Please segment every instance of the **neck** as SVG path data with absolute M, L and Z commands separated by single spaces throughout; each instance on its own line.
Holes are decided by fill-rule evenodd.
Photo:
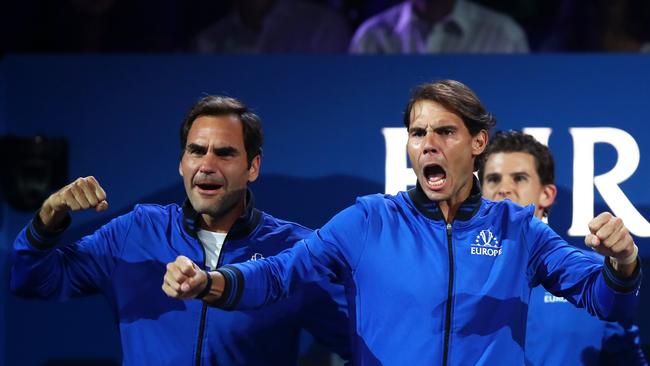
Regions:
M 246 207 L 246 200 L 245 197 L 231 209 L 225 213 L 217 217 L 206 214 L 201 214 L 200 225 L 202 229 L 215 232 L 229 232 L 229 231 L 240 216 L 244 214 Z
M 446 200 L 439 201 L 438 204 L 443 215 L 447 223 L 451 223 L 454 219 L 458 210 L 463 203 L 470 195 L 473 183 L 473 179 L 470 177 L 455 195 Z

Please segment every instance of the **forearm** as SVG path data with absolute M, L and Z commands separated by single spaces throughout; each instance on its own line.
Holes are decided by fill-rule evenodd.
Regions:
M 251 261 L 222 267 L 217 270 L 218 274 L 210 273 L 213 280 L 209 296 L 206 300 L 210 305 L 226 309 L 255 309 L 278 301 L 289 296 L 296 286 L 306 283 L 317 281 L 326 276 L 323 272 L 328 270 L 311 256 L 304 244 L 299 243 L 292 248 L 271 257 L 256 261 Z
M 272 287 L 265 279 L 268 269 L 263 266 L 260 260 L 259 263 L 247 263 L 248 267 L 243 264 L 229 265 L 221 267 L 215 271 L 209 273 L 212 282 L 209 293 L 202 299 L 210 305 L 227 310 L 246 310 L 255 309 L 266 305 L 270 301 L 266 301 L 268 293 L 273 291 Z M 243 302 L 242 299 L 243 295 L 246 295 Z
M 57 231 L 64 223 L 65 219 L 69 216 L 67 210 L 61 211 L 55 210 L 51 205 L 44 204 L 39 211 L 37 215 L 38 218 L 43 225 L 44 228 L 49 231 Z
M 38 234 L 31 225 L 22 230 L 14 241 L 11 265 L 10 287 L 12 292 L 18 295 L 28 297 L 34 297 L 46 299 L 60 298 L 60 281 L 56 280 L 60 272 L 57 268 L 58 260 L 54 251 L 52 243 L 46 241 L 44 237 Z
M 609 259 L 605 259 L 605 264 L 596 282 L 594 290 L 596 295 L 591 298 L 595 301 L 596 313 L 602 319 L 613 321 L 618 321 L 624 323 L 631 322 L 636 314 L 639 302 L 639 290 L 642 276 L 640 263 L 637 264 L 630 276 L 621 276 L 613 267 Z
M 634 246 L 632 254 L 627 257 L 628 258 L 618 259 L 611 257 L 608 258 L 609 262 L 612 266 L 616 273 L 622 278 L 627 278 L 632 276 L 639 265 L 638 254 L 638 248 L 635 244 Z
M 208 276 L 210 276 L 211 280 L 210 289 L 206 295 L 203 298 L 204 301 L 210 304 L 216 304 L 222 297 L 224 291 L 225 285 L 225 280 L 223 275 L 218 271 L 213 271 L 211 272 L 207 272 Z
M 63 232 L 72 223 L 68 214 L 59 229 L 53 232 L 47 230 L 37 214 L 27 227 L 18 235 L 13 245 L 11 277 L 11 290 L 23 296 L 62 300 L 73 297 L 97 293 L 101 287 L 108 283 L 107 279 L 112 271 L 112 267 L 120 250 L 115 244 L 126 241 L 122 234 L 127 232 L 131 223 L 130 214 L 114 220 L 94 233 L 76 242 L 59 246 Z

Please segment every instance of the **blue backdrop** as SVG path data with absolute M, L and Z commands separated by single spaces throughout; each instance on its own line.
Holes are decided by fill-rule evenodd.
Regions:
M 360 195 L 384 191 L 386 180 L 386 142 L 381 129 L 388 127 L 401 127 L 402 111 L 411 89 L 419 83 L 442 78 L 458 79 L 473 88 L 490 111 L 498 117 L 498 129 L 520 129 L 526 127 L 544 127 L 553 129 L 548 142 L 556 158 L 559 202 L 551 214 L 550 224 L 565 237 L 572 222 L 575 139 L 589 139 L 589 129 L 572 138 L 569 128 L 611 127 L 627 132 L 638 146 L 640 162 L 629 178 L 617 185 L 638 213 L 625 212 L 640 223 L 636 239 L 643 257 L 650 256 L 650 235 L 642 224 L 650 219 L 650 198 L 645 192 L 650 181 L 647 112 L 650 101 L 650 57 L 646 56 L 550 56 L 313 57 L 305 56 L 6 56 L 0 65 L 0 133 L 27 136 L 65 137 L 69 143 L 70 178 L 95 175 L 108 193 L 109 210 L 100 214 L 92 212 L 75 214 L 69 237 L 78 237 L 132 207 L 135 202 L 181 202 L 184 195 L 178 171 L 178 132 L 180 121 L 192 103 L 205 94 L 227 94 L 243 100 L 262 117 L 266 140 L 261 177 L 253 186 L 260 209 L 316 228 Z M 0 364 L 39 365 L 49 358 L 89 357 L 108 360 L 120 357 L 118 336 L 108 305 L 98 297 L 57 304 L 18 299 L 8 294 L 8 249 L 15 235 L 34 213 L 16 212 L 3 202 L 0 212 L 0 284 Z M 595 176 L 602 175 L 627 158 L 633 146 L 616 146 L 606 142 L 596 144 L 592 151 Z M 594 192 L 593 208 L 597 214 L 611 204 L 591 185 Z M 643 342 L 650 342 L 650 316 L 640 314 Z M 650 295 L 645 291 L 642 299 L 644 307 L 650 305 Z M 571 242 L 582 243 L 582 237 L 567 237 Z

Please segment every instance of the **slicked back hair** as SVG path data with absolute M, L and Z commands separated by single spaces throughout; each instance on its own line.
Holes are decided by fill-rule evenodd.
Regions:
M 205 116 L 235 116 L 242 122 L 244 143 L 247 156 L 248 168 L 251 167 L 252 161 L 255 157 L 262 154 L 263 136 L 260 119 L 256 114 L 252 112 L 241 102 L 234 98 L 223 96 L 211 95 L 202 98 L 192 106 L 183 121 L 180 128 L 180 137 L 181 159 L 183 155 L 186 147 L 188 134 L 194 122 L 198 117 Z
M 418 86 L 412 91 L 410 99 L 405 108 L 403 118 L 404 124 L 408 131 L 410 126 L 411 114 L 414 104 L 420 101 L 427 100 L 439 103 L 451 112 L 459 116 L 463 121 L 472 136 L 476 136 L 481 130 L 485 130 L 489 133 L 490 129 L 496 125 L 496 119 L 491 113 L 487 112 L 479 99 L 471 89 L 462 83 L 454 80 L 441 80 L 433 82 L 422 84 Z M 474 170 L 478 169 L 479 165 L 480 156 L 475 159 L 474 166 Z

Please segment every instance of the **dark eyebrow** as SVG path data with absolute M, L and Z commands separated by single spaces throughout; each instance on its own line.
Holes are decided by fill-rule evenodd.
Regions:
M 235 148 L 231 146 L 224 146 L 226 147 L 222 147 L 214 148 L 213 150 L 214 154 L 218 156 L 235 156 L 239 154 L 239 151 Z
M 509 175 L 513 176 L 518 175 L 530 176 L 531 175 L 524 171 L 516 171 L 518 172 L 514 172 Z
M 200 151 L 204 153 L 205 152 L 207 148 L 204 146 L 194 143 L 188 143 L 186 147 L 186 151 Z
M 454 131 L 458 129 L 458 127 L 454 125 L 443 125 L 435 128 L 434 131 L 450 130 L 454 130 Z
M 485 175 L 485 179 L 492 178 L 500 178 L 501 176 L 501 174 L 499 173 L 490 173 Z

